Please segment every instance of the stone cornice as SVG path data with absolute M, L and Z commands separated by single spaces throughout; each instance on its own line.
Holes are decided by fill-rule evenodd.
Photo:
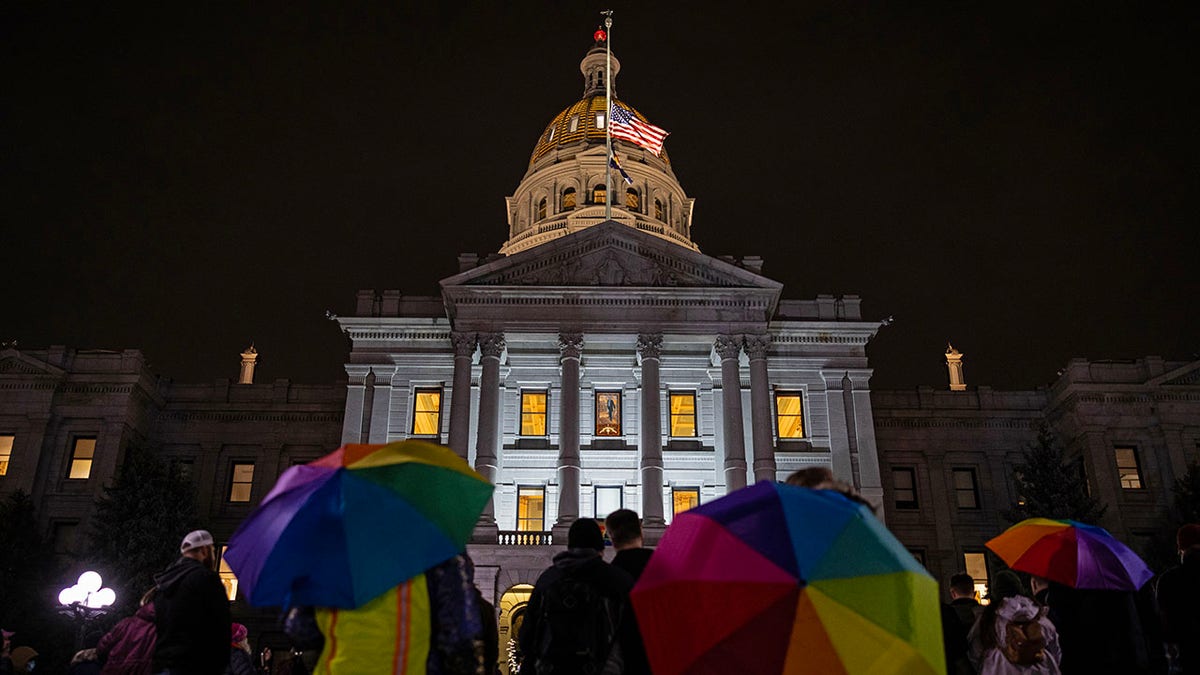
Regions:
M 164 411 L 159 416 L 159 421 L 174 422 L 285 422 L 341 422 L 344 418 L 344 411 L 330 412 L 281 412 L 259 411 Z
M 874 409 L 874 421 L 876 427 L 893 428 L 988 428 L 1011 429 L 1033 429 L 1037 419 L 1019 418 L 1014 419 L 1006 418 L 957 418 L 935 417 L 889 417 L 881 415 L 880 409 Z

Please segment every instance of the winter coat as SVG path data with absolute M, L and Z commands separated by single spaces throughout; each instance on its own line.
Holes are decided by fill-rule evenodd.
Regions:
M 629 592 L 633 585 L 631 577 L 625 572 L 606 563 L 596 550 L 571 548 L 554 556 L 552 566 L 542 573 L 536 582 L 526 609 L 519 639 L 520 650 L 523 656 L 522 675 L 537 672 L 536 660 L 538 656 L 543 631 L 548 630 L 542 617 L 544 597 L 549 588 L 568 576 L 594 585 L 605 599 L 618 609 L 615 613 L 619 617 L 629 611 Z
M 631 610 L 624 613 L 619 633 L 625 675 L 649 675 L 651 671 L 635 613 Z M 611 563 L 612 567 L 625 571 L 636 583 L 652 557 L 653 550 L 646 548 L 632 548 L 618 551 Z
M 969 638 L 973 660 L 977 663 L 979 675 L 1058 675 L 1061 656 L 1057 632 L 1052 622 L 1045 616 L 1045 612 L 1032 599 L 1022 596 L 1003 598 L 994 612 L 994 620 L 989 627 L 986 612 L 972 629 Z M 1040 626 L 1045 643 L 1045 658 L 1040 664 L 1024 666 L 1010 662 L 1004 654 L 1002 648 L 1006 641 L 1007 627 L 1010 621 L 1029 621 L 1036 619 Z M 990 629 L 993 633 L 993 646 L 985 647 L 981 631 Z
M 1155 587 L 1155 598 L 1162 625 L 1165 641 L 1178 647 L 1178 666 L 1183 675 L 1200 675 L 1200 629 L 1200 553 L 1189 553 L 1185 557 L 1181 566 L 1167 570 L 1162 574 Z
M 248 652 L 238 646 L 231 646 L 229 656 L 229 664 L 225 672 L 228 675 L 258 675 L 251 656 Z
M 218 574 L 204 566 L 200 561 L 183 556 L 156 577 L 157 592 L 154 600 L 157 636 L 153 662 L 154 672 L 170 669 L 184 675 L 222 675 L 229 664 L 229 641 L 231 621 L 229 603 Z
M 97 657 L 104 664 L 100 675 L 150 675 L 153 656 L 156 642 L 155 615 L 154 605 L 149 603 L 140 607 L 134 615 L 123 619 L 101 638 L 96 647 Z

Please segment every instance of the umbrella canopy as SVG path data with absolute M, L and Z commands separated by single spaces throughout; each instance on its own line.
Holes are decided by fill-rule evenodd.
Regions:
M 1018 523 L 985 544 L 1013 569 L 1036 575 L 1074 588 L 1136 591 L 1152 577 L 1153 573 L 1137 555 L 1103 528 L 1071 520 L 1054 520 L 1042 518 L 1031 518 Z
M 289 468 L 254 512 L 241 525 L 231 539 L 224 557 L 239 579 L 246 598 L 253 605 L 307 605 L 353 609 L 462 550 L 494 487 L 470 468 L 466 462 L 449 449 L 422 441 L 410 440 L 385 445 L 347 445 L 309 464 Z
M 659 675 L 712 673 L 939 674 L 945 673 L 937 583 L 868 509 L 838 493 L 764 481 L 676 516 L 630 595 L 653 670 Z

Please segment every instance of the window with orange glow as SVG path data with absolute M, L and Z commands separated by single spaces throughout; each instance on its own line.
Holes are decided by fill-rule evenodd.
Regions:
M 220 555 L 219 574 L 222 585 L 224 586 L 227 599 L 232 602 L 236 599 L 238 584 L 238 580 L 236 576 L 225 560 L 225 554 L 227 550 L 228 546 L 222 546 L 220 550 Z
M 77 438 L 74 442 L 68 478 L 73 479 L 85 479 L 89 478 L 95 454 L 96 438 Z
M 416 389 L 414 396 L 414 411 L 412 429 L 412 434 L 420 436 L 434 436 L 440 432 L 440 406 L 442 395 L 442 389 Z
M 520 487 L 518 491 L 517 518 L 517 531 L 534 531 L 539 532 L 544 530 L 544 487 Z
M 521 392 L 521 436 L 545 436 L 547 432 L 547 392 Z
M 593 187 L 592 196 L 592 200 L 593 204 L 606 204 L 606 185 L 597 185 Z
M 574 188 L 568 188 L 564 190 L 562 200 L 562 207 L 564 210 L 569 209 L 574 209 L 576 206 L 576 192 Z
M 621 392 L 597 392 L 595 403 L 595 435 L 602 437 L 616 437 L 621 435 Z
M 673 506 L 673 514 L 677 515 L 683 512 L 691 509 L 699 505 L 699 488 L 675 488 L 672 490 Z
M 231 479 L 231 486 L 229 496 L 229 502 L 238 503 L 242 503 L 249 502 L 251 498 L 252 486 L 254 471 L 254 463 L 234 463 L 232 466 Z
M 537 217 L 540 220 L 545 218 L 547 214 L 547 198 L 543 198 L 538 202 Z
M 638 191 L 630 187 L 626 192 L 626 207 L 633 210 L 637 210 L 640 209 L 640 199 Z
M 989 577 L 986 556 L 983 552 L 964 552 L 964 570 L 973 577 L 975 597 L 981 604 L 988 604 Z
M 11 435 L 0 435 L 0 476 L 6 475 L 8 471 L 8 466 L 10 462 L 15 437 Z
M 803 416 L 803 405 L 801 393 L 788 393 L 778 392 L 775 396 L 778 439 L 793 439 L 804 438 L 805 434 Z
M 670 437 L 693 437 L 697 436 L 696 425 L 696 401 L 694 392 L 670 392 Z
M 1115 458 L 1122 489 L 1140 489 L 1144 487 L 1139 465 L 1136 448 L 1130 447 L 1117 447 L 1115 451 Z

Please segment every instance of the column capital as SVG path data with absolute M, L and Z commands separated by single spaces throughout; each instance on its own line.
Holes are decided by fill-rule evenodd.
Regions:
M 494 357 L 499 358 L 503 353 L 506 347 L 506 341 L 503 333 L 480 333 L 478 336 L 478 341 L 481 352 L 484 357 Z
M 771 342 L 771 336 L 768 334 L 754 334 L 744 336 L 744 347 L 750 360 L 758 360 L 765 359 Z
M 721 358 L 723 360 L 737 359 L 740 353 L 742 345 L 742 335 L 719 335 L 714 342 L 714 349 Z
M 475 350 L 478 339 L 477 333 L 472 332 L 455 331 L 451 333 L 451 339 L 455 356 L 471 356 Z
M 659 359 L 661 355 L 663 340 L 663 335 L 660 333 L 653 333 L 649 334 L 639 334 L 637 342 L 637 352 L 642 359 Z
M 561 358 L 565 359 L 570 358 L 579 360 L 583 346 L 583 335 L 580 333 L 560 333 L 558 340 L 558 345 L 560 350 Z

